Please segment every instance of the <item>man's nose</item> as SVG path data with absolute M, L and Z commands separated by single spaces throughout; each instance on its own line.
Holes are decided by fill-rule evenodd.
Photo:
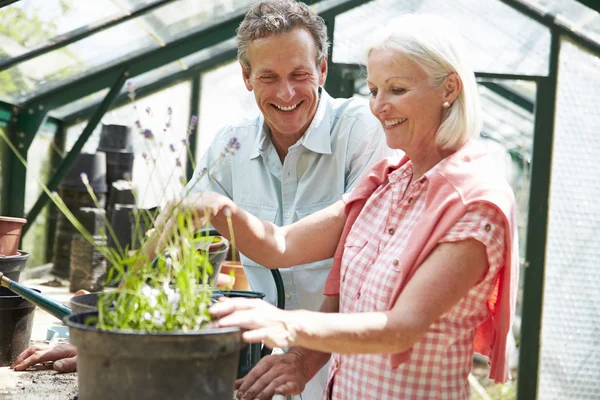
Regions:
M 287 80 L 283 80 L 279 86 L 278 91 L 278 96 L 281 100 L 285 102 L 289 102 L 294 97 L 295 93 L 294 87 L 292 83 Z

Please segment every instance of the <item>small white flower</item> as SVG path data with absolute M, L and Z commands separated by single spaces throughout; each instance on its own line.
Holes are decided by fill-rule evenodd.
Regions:
M 86 173 L 82 172 L 80 175 L 81 181 L 82 181 L 84 185 L 88 186 L 89 185 L 89 181 L 88 177 Z

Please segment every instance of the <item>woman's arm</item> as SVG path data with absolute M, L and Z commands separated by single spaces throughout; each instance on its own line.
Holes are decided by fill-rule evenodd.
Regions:
M 341 200 L 326 208 L 308 216 L 291 225 L 279 227 L 267 221 L 263 221 L 239 208 L 234 202 L 225 196 L 210 192 L 188 195 L 182 200 L 170 202 L 158 218 L 156 224 L 161 235 L 154 244 L 149 244 L 153 248 L 163 248 L 175 230 L 177 212 L 192 212 L 198 229 L 208 221 L 224 236 L 231 240 L 227 217 L 230 212 L 236 246 L 239 251 L 254 261 L 267 267 L 280 268 L 322 260 L 332 257 L 338 244 L 345 221 L 344 206 Z
M 238 326 L 252 330 L 244 333 L 245 340 L 253 342 L 264 340 L 272 345 L 283 346 L 291 345 L 329 353 L 396 353 L 405 351 L 421 338 L 431 325 L 468 293 L 486 273 L 488 265 L 485 245 L 473 238 L 456 242 L 439 244 L 411 278 L 390 311 L 349 314 L 327 314 L 302 310 L 285 312 L 280 310 L 267 314 L 262 303 L 233 299 L 212 307 L 211 312 L 216 316 L 227 315 L 219 320 L 219 326 Z
M 439 244 L 417 270 L 398 298 L 391 311 L 354 314 L 323 315 L 318 313 L 297 312 L 313 315 L 301 315 L 298 323 L 294 325 L 296 338 L 295 345 L 321 351 L 345 353 L 397 353 L 407 350 L 422 337 L 432 324 L 448 311 L 462 298 L 484 277 L 488 267 L 486 247 L 474 238 L 457 242 Z

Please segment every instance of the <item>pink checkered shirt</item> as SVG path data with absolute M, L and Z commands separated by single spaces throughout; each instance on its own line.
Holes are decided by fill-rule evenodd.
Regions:
M 490 312 L 487 303 L 503 263 L 505 240 L 502 215 L 495 207 L 480 202 L 470 206 L 462 217 L 440 242 L 452 242 L 474 237 L 486 246 L 489 268 L 485 277 L 449 311 L 442 316 L 413 347 L 410 358 L 394 370 L 387 354 L 333 355 L 328 379 L 333 383 L 331 398 L 337 400 L 397 399 L 412 400 L 452 399 L 463 400 L 470 398 L 468 378 L 472 363 L 473 343 L 477 326 L 487 319 Z M 396 258 L 404 249 L 424 210 L 428 181 L 425 177 L 408 185 L 412 176 L 412 162 L 389 174 L 389 182 L 379 187 L 368 200 L 348 236 L 343 253 L 340 289 L 340 312 L 349 313 L 386 311 L 395 286 L 402 280 L 403 268 Z

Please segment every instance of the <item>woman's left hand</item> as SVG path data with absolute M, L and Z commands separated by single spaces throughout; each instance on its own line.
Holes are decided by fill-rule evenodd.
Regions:
M 221 298 L 219 302 L 210 307 L 209 311 L 213 317 L 218 318 L 216 322 L 219 327 L 227 327 L 238 326 L 243 329 L 247 329 L 243 334 L 244 341 L 251 343 L 255 343 L 264 341 L 265 345 L 271 348 L 286 348 L 294 344 L 296 337 L 296 332 L 293 328 L 295 325 L 292 319 L 293 314 L 291 312 L 282 310 L 262 300 L 256 299 L 232 298 Z

